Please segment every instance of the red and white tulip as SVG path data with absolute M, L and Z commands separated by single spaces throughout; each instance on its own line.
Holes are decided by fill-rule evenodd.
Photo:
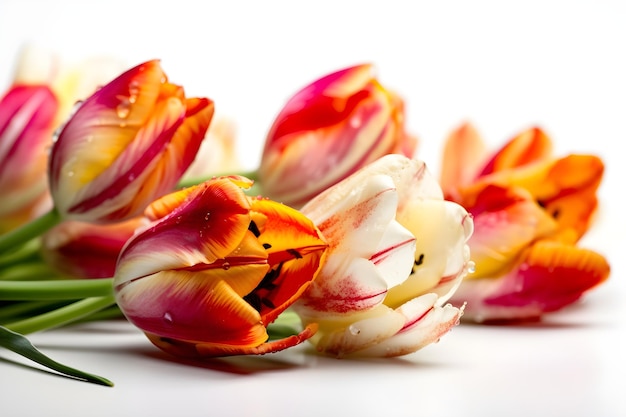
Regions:
M 399 155 L 387 155 L 320 194 L 300 210 L 315 222 L 329 244 L 328 258 L 316 279 L 293 307 L 305 324 L 317 323 L 319 332 L 311 339 L 318 351 L 339 357 L 352 356 L 396 356 L 411 353 L 437 340 L 457 324 L 462 313 L 462 306 L 456 307 L 445 303 L 471 267 L 466 242 L 472 232 L 472 219 L 460 205 L 442 200 L 441 190 L 422 162 Z

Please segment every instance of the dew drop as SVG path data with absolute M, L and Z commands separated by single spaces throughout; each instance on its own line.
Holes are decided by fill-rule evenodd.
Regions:
M 350 333 L 350 334 L 355 335 L 355 336 L 360 334 L 360 329 L 353 325 L 350 325 L 348 329 Z
M 350 126 L 355 129 L 357 129 L 361 127 L 362 123 L 362 121 L 361 117 L 357 116 L 353 116 L 349 121 Z
M 140 91 L 140 85 L 138 81 L 134 80 L 129 83 L 129 88 L 128 86 L 129 92 L 129 101 L 131 104 L 136 102 L 137 97 Z
M 208 212 L 207 212 L 204 217 L 205 220 L 208 221 L 210 217 L 210 214 L 212 213 Z
M 122 119 L 123 119 L 127 118 L 130 112 L 131 105 L 131 101 L 127 98 L 125 97 L 120 99 L 120 103 L 118 105 L 116 109 L 117 116 Z
M 222 266 L 223 269 L 225 270 L 229 270 L 230 268 L 230 264 L 228 262 L 224 262 Z
M 467 268 L 468 273 L 472 274 L 473 273 L 476 271 L 476 266 L 475 262 L 469 260 Z
M 166 323 L 171 324 L 173 323 L 173 318 L 170 312 L 165 312 L 163 316 L 163 319 Z

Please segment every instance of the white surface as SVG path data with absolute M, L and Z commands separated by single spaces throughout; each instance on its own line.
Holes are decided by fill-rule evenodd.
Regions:
M 105 54 L 125 59 L 130 66 L 151 58 L 159 58 L 172 81 L 184 85 L 189 95 L 205 95 L 215 100 L 217 112 L 237 120 L 242 158 L 251 169 L 257 165 L 264 134 L 289 95 L 318 76 L 345 66 L 366 61 L 375 63 L 382 83 L 400 92 L 406 99 L 408 129 L 421 137 L 420 156 L 436 171 L 442 139 L 462 121 L 471 120 L 494 147 L 525 127 L 538 123 L 553 137 L 557 153 L 599 153 L 608 165 L 600 193 L 603 207 L 597 225 L 582 243 L 606 255 L 614 268 L 608 283 L 589 294 L 582 303 L 545 319 L 544 323 L 518 327 L 484 327 L 460 325 L 438 343 L 402 359 L 363 362 L 323 358 L 310 354 L 305 346 L 267 357 L 220 361 L 202 368 L 170 361 L 127 323 L 99 323 L 34 335 L 30 339 L 57 360 L 111 378 L 117 385 L 111 389 L 74 381 L 10 362 L 27 363 L 7 352 L 0 352 L 0 408 L 6 416 L 173 416 L 313 416 L 317 415 L 464 416 L 626 416 L 622 384 L 626 374 L 624 258 L 626 224 L 623 215 L 625 170 L 622 149 L 626 103 L 626 8 L 619 1 L 427 2 L 316 1 L 306 7 L 290 1 L 228 2 L 38 1 L 4 0 L 0 4 L 0 85 L 7 87 L 18 48 L 27 40 L 54 49 L 70 60 Z

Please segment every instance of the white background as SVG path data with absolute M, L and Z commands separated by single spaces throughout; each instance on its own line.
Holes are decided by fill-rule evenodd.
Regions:
M 461 324 L 437 344 L 399 360 L 359 362 L 316 357 L 304 346 L 269 357 L 222 361 L 200 367 L 177 363 L 158 352 L 139 332 L 124 323 L 102 323 L 35 335 L 31 338 L 42 350 L 61 361 L 112 379 L 117 385 L 111 389 L 77 382 L 16 364 L 25 362 L 4 351 L 0 352 L 0 406 L 3 415 L 214 416 L 311 416 L 315 415 L 464 416 L 626 416 L 626 401 L 623 396 L 625 315 L 624 255 L 626 226 L 623 213 L 625 171 L 623 153 L 626 101 L 626 9 L 620 1 L 348 1 L 106 1 L 57 1 L 3 0 L 0 4 L 0 87 L 8 88 L 18 50 L 26 41 L 54 50 L 70 61 L 103 54 L 124 60 L 130 66 L 158 57 L 172 82 L 184 85 L 189 96 L 208 96 L 216 102 L 216 112 L 236 120 L 240 157 L 249 169 L 257 166 L 265 133 L 286 99 L 303 85 L 331 71 L 362 62 L 375 63 L 380 81 L 406 99 L 408 129 L 420 137 L 419 155 L 437 172 L 443 138 L 464 120 L 471 120 L 494 148 L 527 126 L 540 125 L 554 139 L 557 153 L 595 153 L 607 163 L 598 223 L 581 244 L 607 255 L 613 270 L 609 282 L 589 294 L 581 303 L 549 317 L 541 324 L 513 327 L 483 327 Z

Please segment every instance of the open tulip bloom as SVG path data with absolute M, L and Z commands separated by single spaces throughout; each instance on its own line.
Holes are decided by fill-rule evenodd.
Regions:
M 583 294 L 607 279 L 610 271 L 609 265 L 603 256 L 591 250 L 579 247 L 577 243 L 591 225 L 598 203 L 596 192 L 602 178 L 604 167 L 601 159 L 592 155 L 570 155 L 559 158 L 552 156 L 550 139 L 542 130 L 535 128 L 520 133 L 491 155 L 487 152 L 484 144 L 473 126 L 464 124 L 450 135 L 444 153 L 441 182 L 446 197 L 463 205 L 474 216 L 475 232 L 469 243 L 476 271 L 465 279 L 451 300 L 468 302 L 464 318 L 478 322 L 538 319 L 545 313 L 558 310 L 580 299 Z
M 470 268 L 469 252 L 466 243 L 472 232 L 472 219 L 462 207 L 455 203 L 443 200 L 441 189 L 422 162 L 399 155 L 387 155 L 320 194 L 300 210 L 315 222 L 329 244 L 328 258 L 316 279 L 293 307 L 305 324 L 317 323 L 319 332 L 311 339 L 318 351 L 339 357 L 356 356 L 398 356 L 413 352 L 437 340 L 458 323 L 463 311 L 462 305 L 455 307 L 446 303 Z

